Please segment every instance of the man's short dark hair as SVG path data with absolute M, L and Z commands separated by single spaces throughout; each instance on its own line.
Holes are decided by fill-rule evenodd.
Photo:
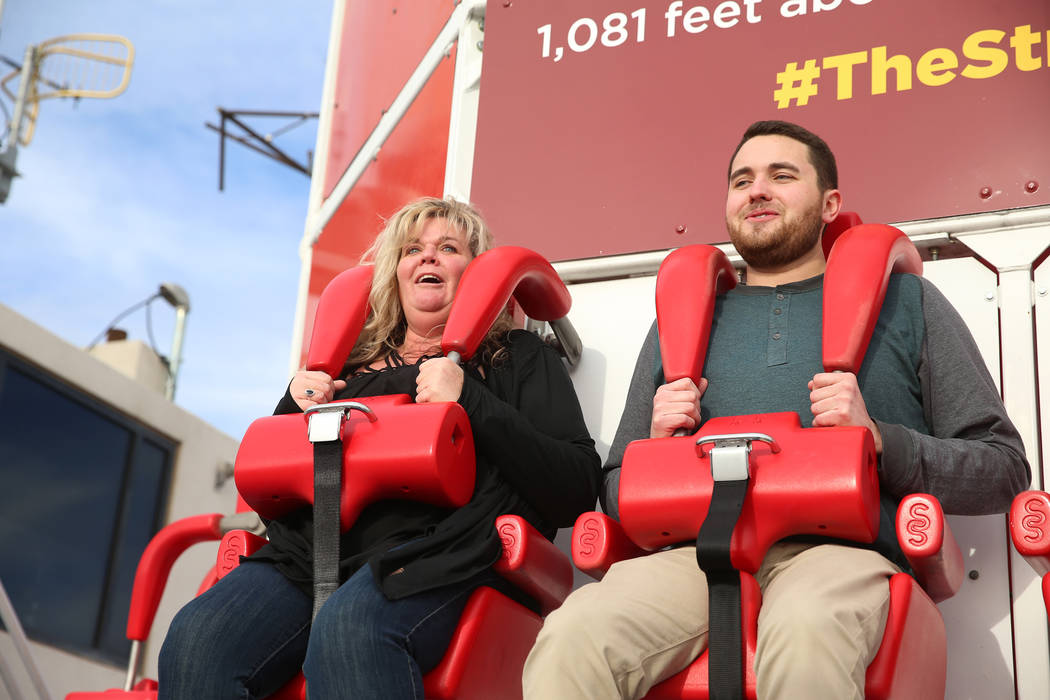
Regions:
M 799 125 L 788 122 L 775 120 L 757 121 L 750 125 L 736 147 L 729 161 L 729 173 L 731 173 L 732 164 L 741 147 L 750 139 L 760 136 L 775 135 L 788 137 L 802 143 L 808 147 L 810 161 L 817 173 L 818 185 L 822 191 L 838 188 L 837 166 L 834 155 L 825 141 L 815 134 Z

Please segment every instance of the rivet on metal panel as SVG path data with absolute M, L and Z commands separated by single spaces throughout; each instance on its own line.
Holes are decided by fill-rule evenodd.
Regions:
M 977 570 L 973 570 L 969 571 L 968 575 L 971 580 L 976 580 L 978 579 L 980 574 Z
M 1041 287 L 1037 288 L 1037 294 L 1042 297 L 1045 297 L 1048 293 L 1048 289 L 1044 287 Z
M 503 7 L 508 8 L 512 6 L 512 0 L 504 0 L 503 5 Z
M 687 231 L 687 227 L 684 225 L 678 225 L 675 230 L 677 234 L 683 234 Z
M 979 191 L 979 196 L 983 199 L 987 199 L 992 196 L 993 190 L 989 187 L 984 187 Z
M 483 41 L 479 40 L 476 44 L 476 48 L 480 51 L 484 50 L 483 49 Z
M 939 247 L 934 246 L 934 247 L 929 248 L 930 257 L 932 261 L 937 261 L 939 258 Z
M 991 291 L 986 293 L 984 297 L 986 301 L 993 301 L 995 298 L 995 292 Z
M 1025 187 L 1025 191 L 1030 194 L 1036 192 L 1039 188 L 1039 183 L 1033 180 L 1026 182 Z

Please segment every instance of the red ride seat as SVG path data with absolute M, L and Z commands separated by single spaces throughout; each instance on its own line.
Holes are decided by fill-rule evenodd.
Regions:
M 749 460 L 750 478 L 742 510 L 733 530 L 730 550 L 733 567 L 741 572 L 741 602 L 743 682 L 746 698 L 757 697 L 753 666 L 761 595 L 754 576 L 770 544 L 786 536 L 810 534 L 873 542 L 878 528 L 879 494 L 872 437 L 864 427 L 801 428 L 797 414 L 785 413 L 710 419 L 695 436 L 633 441 L 625 452 L 619 486 L 620 523 L 597 512 L 580 516 L 573 533 L 573 558 L 578 568 L 599 579 L 614 562 L 681 542 L 695 541 L 709 508 L 713 487 L 711 453 L 697 442 L 712 435 L 763 433 L 772 437 L 779 449 L 770 449 L 757 442 Z M 946 673 L 945 627 L 934 602 L 953 596 L 963 577 L 962 557 L 935 498 L 917 493 L 903 500 L 897 514 L 897 535 L 916 575 L 899 574 L 890 580 L 890 611 L 883 642 L 867 674 L 866 698 L 943 698 Z M 858 369 L 874 328 L 891 271 L 921 272 L 918 253 L 904 234 L 892 227 L 861 225 L 843 234 L 829 261 L 824 287 L 824 364 L 826 371 Z M 657 313 L 664 373 L 667 382 L 688 376 L 695 382 L 702 374 L 715 295 L 736 283 L 730 264 L 716 248 L 692 246 L 674 251 L 661 267 L 657 282 Z M 651 689 L 646 699 L 691 700 L 710 697 L 707 650 L 692 665 Z M 860 223 L 856 215 L 846 215 L 850 223 Z
M 465 412 L 457 403 L 415 405 L 407 395 L 358 399 L 374 411 L 372 419 L 353 412 L 342 427 L 343 445 L 340 526 L 345 532 L 365 505 L 381 498 L 414 499 L 447 506 L 465 505 L 474 490 L 473 438 Z M 426 697 L 435 700 L 481 700 L 521 697 L 521 669 L 542 624 L 541 616 L 488 586 L 472 593 L 442 662 L 424 677 Z M 549 263 L 537 254 L 519 247 L 501 247 L 478 256 L 465 270 L 442 340 L 442 349 L 468 360 L 512 295 L 529 317 L 541 320 L 563 319 L 571 303 L 568 291 Z M 164 527 L 147 547 L 136 574 L 127 631 L 134 647 L 124 690 L 67 694 L 67 700 L 110 698 L 155 700 L 156 682 L 146 679 L 134 685 L 140 643 L 147 638 L 172 564 L 187 547 L 202 541 L 221 540 L 215 569 L 206 577 L 202 591 L 266 542 L 262 537 L 228 527 L 229 519 L 215 514 L 186 518 Z M 237 456 L 235 476 L 240 494 L 238 510 L 254 509 L 268 519 L 313 502 L 313 449 L 303 415 L 269 416 L 255 421 L 245 435 Z M 559 605 L 572 588 L 572 567 L 565 555 L 520 516 L 503 515 L 495 522 L 504 550 L 494 569 L 538 603 L 543 616 Z M 340 274 L 324 289 L 317 310 L 306 367 L 338 376 L 366 319 L 372 268 L 358 267 Z M 271 697 L 281 700 L 305 698 L 305 685 L 301 674 Z

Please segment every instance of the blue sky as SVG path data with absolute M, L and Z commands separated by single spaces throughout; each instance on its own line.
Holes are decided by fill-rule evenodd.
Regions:
M 125 35 L 135 45 L 135 62 L 128 91 L 113 100 L 48 100 L 42 103 L 33 142 L 19 152 L 16 178 L 6 204 L 0 205 L 0 301 L 74 345 L 86 346 L 116 315 L 169 281 L 183 286 L 191 300 L 175 403 L 238 439 L 253 419 L 271 412 L 286 384 L 299 270 L 298 245 L 303 233 L 309 188 L 306 176 L 232 142 L 227 143 L 226 192 L 217 191 L 218 137 L 203 122 L 219 123 L 216 108 L 319 111 L 332 5 L 329 0 L 290 3 L 271 0 L 150 0 L 4 0 L 0 26 L 0 54 L 21 63 L 26 46 L 60 35 L 91 32 Z M 316 119 L 276 139 L 275 143 L 300 162 L 315 145 Z M 162 354 L 170 352 L 175 312 L 160 299 L 152 304 L 153 335 Z M 148 340 L 144 310 L 120 323 L 132 339 Z M 281 120 L 256 119 L 249 124 L 264 132 L 280 128 Z

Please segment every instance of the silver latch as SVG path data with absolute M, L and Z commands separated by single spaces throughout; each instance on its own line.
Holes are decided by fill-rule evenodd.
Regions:
M 749 479 L 751 475 L 749 457 L 753 440 L 769 443 L 771 452 L 780 453 L 780 447 L 773 438 L 768 435 L 759 433 L 742 433 L 738 434 L 702 436 L 696 442 L 698 456 L 702 459 L 705 455 L 704 446 L 710 445 L 711 472 L 713 481 L 739 481 Z
M 308 417 L 308 440 L 313 443 L 338 441 L 340 438 L 341 429 L 351 410 L 358 410 L 366 414 L 370 422 L 375 422 L 377 418 L 371 408 L 359 402 L 350 401 L 344 402 L 319 404 L 308 408 L 305 412 Z

